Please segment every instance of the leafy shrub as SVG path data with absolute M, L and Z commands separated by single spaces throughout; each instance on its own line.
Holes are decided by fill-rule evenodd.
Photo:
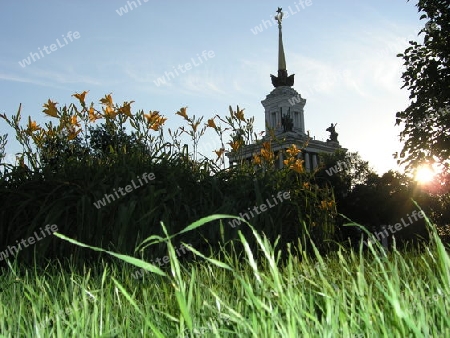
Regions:
M 83 242 L 129 254 L 136 254 L 135 249 L 141 241 L 151 235 L 162 235 L 160 222 L 164 223 L 170 233 L 176 233 L 199 218 L 214 214 L 228 214 L 237 215 L 262 204 L 280 192 L 289 192 L 291 198 L 251 218 L 250 222 L 274 242 L 279 237 L 279 245 L 283 247 L 288 243 L 307 242 L 304 231 L 310 231 L 319 248 L 324 248 L 333 237 L 336 212 L 332 189 L 320 187 L 312 181 L 313 173 L 306 173 L 298 156 L 301 151 L 294 145 L 285 152 L 285 168 L 276 170 L 274 165 L 276 158 L 271 145 L 278 140 L 271 137 L 258 140 L 257 134 L 253 132 L 253 118 L 245 119 L 243 110 L 230 108 L 228 117 L 215 116 L 202 125 L 202 118 L 188 115 L 186 106 L 175 114 L 182 117 L 187 125 L 168 131 L 171 141 L 165 141 L 163 127 L 167 119 L 156 111 L 131 113 L 131 102 L 125 102 L 121 105 L 114 104 L 110 94 L 100 100 L 101 110 L 85 103 L 86 92 L 73 95 L 80 103 L 61 107 L 50 100 L 44 105 L 44 113 L 57 121 L 46 123 L 43 128 L 29 118 L 26 128 L 21 126 L 21 111 L 11 118 L 1 115 L 16 132 L 17 138 L 23 147 L 20 163 L 0 178 L 0 216 L 1 232 L 8 234 L 0 239 L 0 248 L 5 248 L 18 240 L 29 237 L 45 224 L 57 224 L 59 232 Z M 179 240 L 190 243 L 199 250 L 218 250 L 223 245 L 231 245 L 238 237 L 238 230 L 248 236 L 249 230 L 245 225 L 235 226 L 217 221 L 199 230 L 180 236 Z M 76 250 L 49 238 L 36 243 L 33 248 L 21 251 L 18 257 L 29 262 L 36 252 L 36 258 L 70 256 L 83 261 L 93 254 L 80 248 Z M 238 153 L 247 145 L 255 142 L 261 148 L 254 155 L 253 162 L 226 169 L 224 156 L 227 151 Z M 215 151 L 217 158 L 212 160 L 198 153 L 198 145 L 207 128 L 213 129 L 221 140 L 221 148 Z M 137 180 L 144 173 L 153 173 L 156 179 L 100 207 L 98 201 Z M 155 246 L 143 253 L 148 256 L 162 255 L 164 247 Z M 180 138 L 185 135 L 191 138 L 193 153 Z M 232 139 L 225 144 L 226 136 Z

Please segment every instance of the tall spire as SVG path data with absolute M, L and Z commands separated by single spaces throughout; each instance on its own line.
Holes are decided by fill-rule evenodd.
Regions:
M 274 19 L 278 21 L 279 35 L 278 58 L 278 77 L 271 74 L 272 83 L 274 87 L 285 86 L 293 86 L 294 82 L 294 74 L 289 76 L 287 75 L 285 55 L 284 50 L 282 38 L 282 21 L 283 15 L 282 8 L 278 7 L 277 14 Z
M 281 70 L 286 70 L 286 63 L 284 50 L 282 36 L 282 18 L 284 14 L 281 10 L 280 6 L 277 11 L 278 14 L 275 16 L 275 20 L 278 20 L 279 34 L 278 63 L 278 69 Z

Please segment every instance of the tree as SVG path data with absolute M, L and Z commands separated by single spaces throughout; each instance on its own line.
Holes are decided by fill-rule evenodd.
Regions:
M 420 30 L 419 35 L 423 35 L 423 42 L 409 41 L 410 46 L 401 54 L 397 56 L 403 58 L 406 69 L 402 76 L 404 84 L 402 88 L 407 88 L 410 92 L 410 105 L 404 110 L 396 114 L 396 126 L 404 122 L 404 128 L 400 135 L 400 140 L 405 142 L 401 153 L 395 155 L 399 163 L 406 164 L 408 169 L 423 163 L 437 162 L 442 164 L 448 169 L 449 165 L 448 160 L 450 156 L 450 71 L 449 67 L 450 57 L 450 0 L 419 0 L 417 5 L 418 11 L 423 13 L 420 18 L 427 20 L 424 28 Z
M 324 186 L 328 185 L 333 187 L 335 197 L 337 202 L 346 197 L 355 186 L 366 181 L 368 176 L 373 173 L 368 162 L 363 160 L 357 152 L 354 153 L 339 149 L 334 152 L 336 153 L 329 154 L 325 153 L 321 154 L 321 159 L 322 165 L 316 172 L 314 176 L 316 181 L 319 186 Z
M 374 174 L 368 176 L 366 182 L 357 185 L 340 205 L 339 211 L 352 220 L 362 225 L 374 234 L 383 231 L 383 226 L 387 226 L 396 224 L 405 220 L 404 226 L 398 231 L 390 229 L 385 235 L 391 245 L 392 243 L 392 237 L 395 236 L 397 244 L 402 246 L 407 243 L 417 242 L 421 238 L 428 239 L 428 233 L 423 219 L 407 219 L 415 209 L 417 214 L 418 209 L 413 200 L 417 201 L 420 207 L 425 211 L 426 215 L 430 216 L 433 209 L 440 210 L 435 198 L 423 191 L 417 190 L 417 182 L 415 182 L 405 174 L 393 171 L 389 171 L 381 176 Z M 362 233 L 354 231 L 349 231 L 345 232 L 343 230 L 343 235 L 355 240 L 355 236 L 360 237 Z M 380 235 L 379 240 L 386 237 Z

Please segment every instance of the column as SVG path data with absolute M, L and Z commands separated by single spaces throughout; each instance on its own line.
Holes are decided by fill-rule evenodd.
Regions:
M 305 152 L 304 154 L 304 158 L 305 168 L 307 172 L 310 172 L 311 171 L 310 164 L 310 157 L 309 153 Z
M 300 121 L 300 127 L 302 132 L 305 133 L 306 133 L 304 120 L 304 116 L 303 107 L 302 109 L 299 113 Z
M 299 112 L 295 111 L 293 114 L 294 116 L 293 121 L 294 119 L 294 125 L 295 131 L 301 131 L 300 115 Z
M 317 154 L 312 154 L 312 169 L 315 170 L 318 166 L 317 158 Z

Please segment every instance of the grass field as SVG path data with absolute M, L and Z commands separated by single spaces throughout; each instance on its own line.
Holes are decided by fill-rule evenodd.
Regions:
M 323 258 L 317 251 L 314 257 L 308 257 L 300 247 L 292 249 L 286 260 L 279 259 L 280 252 L 253 230 L 262 258 L 257 260 L 249 248 L 241 258 L 229 251 L 210 258 L 190 247 L 196 258 L 188 263 L 181 263 L 171 242 L 167 241 L 169 263 L 161 268 L 132 257 L 110 252 L 104 254 L 115 257 L 114 264 L 103 261 L 87 262 L 82 270 L 71 265 L 70 259 L 49 263 L 46 268 L 22 269 L 13 262 L 0 276 L 0 337 L 263 337 L 450 337 L 449 299 L 450 287 L 450 258 L 435 232 L 429 246 L 421 250 L 412 249 L 406 253 L 395 250 L 385 254 L 381 247 L 371 246 L 357 252 L 343 248 Z M 187 231 L 198 227 L 219 216 L 210 216 L 191 225 Z M 132 277 L 136 270 L 142 268 L 149 271 L 139 279 Z M 70 241 L 75 245 L 83 245 L 56 233 L 61 241 Z M 150 238 L 150 242 L 165 241 L 167 238 Z M 246 248 L 247 241 L 242 235 L 240 240 Z

